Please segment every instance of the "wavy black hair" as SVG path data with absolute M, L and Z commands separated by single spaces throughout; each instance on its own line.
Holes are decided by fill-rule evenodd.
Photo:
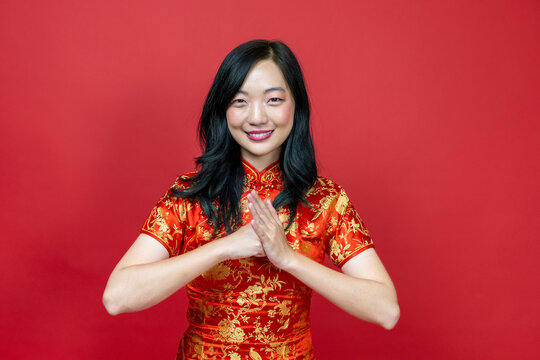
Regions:
M 199 124 L 199 136 L 203 153 L 195 161 L 200 170 L 193 176 L 185 180 L 192 183 L 187 189 L 173 189 L 173 196 L 185 198 L 197 197 L 203 211 L 209 218 L 214 228 L 214 235 L 223 224 L 228 235 L 240 226 L 240 201 L 242 193 L 244 173 L 241 161 L 240 148 L 230 133 L 227 123 L 226 112 L 233 98 L 241 87 L 248 73 L 254 64 L 262 60 L 273 60 L 280 69 L 292 93 L 295 103 L 294 119 L 291 132 L 281 148 L 280 163 L 283 175 L 284 188 L 273 201 L 273 206 L 277 209 L 288 205 L 290 212 L 287 229 L 296 215 L 298 203 L 305 202 L 305 195 L 318 178 L 314 150 L 309 122 L 310 118 L 310 105 L 300 65 L 291 50 L 281 41 L 253 40 L 237 46 L 227 55 L 220 66 L 207 96 L 202 112 Z

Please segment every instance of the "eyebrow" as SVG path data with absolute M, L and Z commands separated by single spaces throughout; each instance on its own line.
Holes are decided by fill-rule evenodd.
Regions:
M 271 87 L 273 88 L 269 88 L 264 91 L 265 94 L 274 91 L 280 91 L 285 92 L 285 89 L 281 87 Z M 243 90 L 238 90 L 237 94 L 238 93 L 243 94 L 245 95 L 249 95 L 247 94 L 249 93 Z

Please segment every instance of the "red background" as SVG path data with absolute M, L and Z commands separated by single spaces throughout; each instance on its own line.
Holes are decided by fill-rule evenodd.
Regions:
M 207 91 L 223 56 L 235 46 L 252 38 L 278 38 L 289 44 L 303 65 L 313 108 L 313 125 L 320 172 L 344 186 L 375 238 L 377 249 L 396 285 L 403 316 L 391 332 L 352 318 L 317 295 L 312 306 L 314 344 L 319 359 L 454 359 L 458 358 L 537 359 L 540 329 L 538 304 L 539 204 L 540 3 L 536 1 L 231 1 L 9 1 L 0 4 L 1 227 L 1 350 L 3 359 L 39 358 L 70 359 L 172 359 L 186 323 L 184 290 L 159 305 L 143 312 L 112 317 L 102 308 L 101 295 L 110 271 L 134 239 L 154 203 L 179 174 L 193 169 L 193 158 L 199 154 L 195 127 Z

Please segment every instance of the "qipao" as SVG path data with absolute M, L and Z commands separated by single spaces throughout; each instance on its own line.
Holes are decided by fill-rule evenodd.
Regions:
M 234 360 L 283 359 L 314 359 L 310 329 L 309 313 L 312 290 L 288 273 L 277 268 L 265 257 L 252 257 L 221 262 L 186 285 L 189 302 L 187 314 L 189 325 L 180 342 L 177 359 L 230 359 Z M 356 255 L 374 245 L 368 231 L 342 188 L 330 180 L 320 177 L 305 196 L 311 207 L 299 204 L 296 216 L 293 223 L 286 232 L 287 239 L 292 249 L 322 264 L 326 253 L 336 266 L 340 267 Z M 190 251 L 213 240 L 212 236 L 213 228 L 196 200 L 173 197 L 169 190 L 153 208 L 141 231 L 159 241 L 167 250 L 170 256 L 176 256 Z M 245 174 L 241 200 L 242 226 L 252 220 L 247 205 L 247 193 L 254 189 L 262 199 L 273 199 L 284 189 L 279 161 L 259 172 L 248 161 L 242 160 Z M 189 173 L 177 179 L 173 187 L 186 188 L 191 184 L 184 180 L 195 173 Z M 289 213 L 286 207 L 276 211 L 283 222 L 288 220 Z M 226 236 L 223 228 L 215 238 Z

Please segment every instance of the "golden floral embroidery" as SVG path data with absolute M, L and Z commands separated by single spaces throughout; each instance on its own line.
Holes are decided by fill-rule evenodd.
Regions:
M 210 278 L 214 280 L 222 280 L 226 278 L 230 275 L 231 271 L 231 269 L 223 263 L 220 263 L 208 271 L 202 274 L 203 279 L 204 278 Z
M 195 279 L 186 286 L 189 304 L 187 317 L 190 325 L 181 342 L 177 359 L 271 359 L 314 359 L 311 342 L 309 315 L 311 290 L 291 275 L 277 268 L 266 258 L 251 257 L 243 259 L 225 261 L 216 265 Z M 373 245 L 370 235 L 343 189 L 330 180 L 320 177 L 306 195 L 306 199 L 311 206 L 299 205 L 294 221 L 286 232 L 288 242 L 294 250 L 322 264 L 326 252 L 335 265 L 341 266 L 349 259 Z M 174 198 L 168 192 L 158 203 L 143 226 L 142 232 L 151 235 L 165 245 L 172 256 L 190 251 L 213 240 L 213 228 L 195 199 Z M 283 188 L 281 172 L 278 162 L 260 172 L 244 161 L 244 193 L 241 198 L 242 226 L 252 220 L 247 207 L 246 194 L 254 188 L 262 198 L 274 199 Z M 191 173 L 178 179 L 174 186 L 185 188 L 191 184 L 185 180 L 195 173 Z M 288 221 L 290 210 L 286 207 L 277 210 L 281 222 Z M 222 228 L 216 238 L 226 235 Z
M 242 343 L 245 339 L 245 334 L 242 328 L 239 327 L 240 323 L 238 320 L 223 319 L 218 323 L 219 329 L 219 335 L 224 339 L 233 343 Z

